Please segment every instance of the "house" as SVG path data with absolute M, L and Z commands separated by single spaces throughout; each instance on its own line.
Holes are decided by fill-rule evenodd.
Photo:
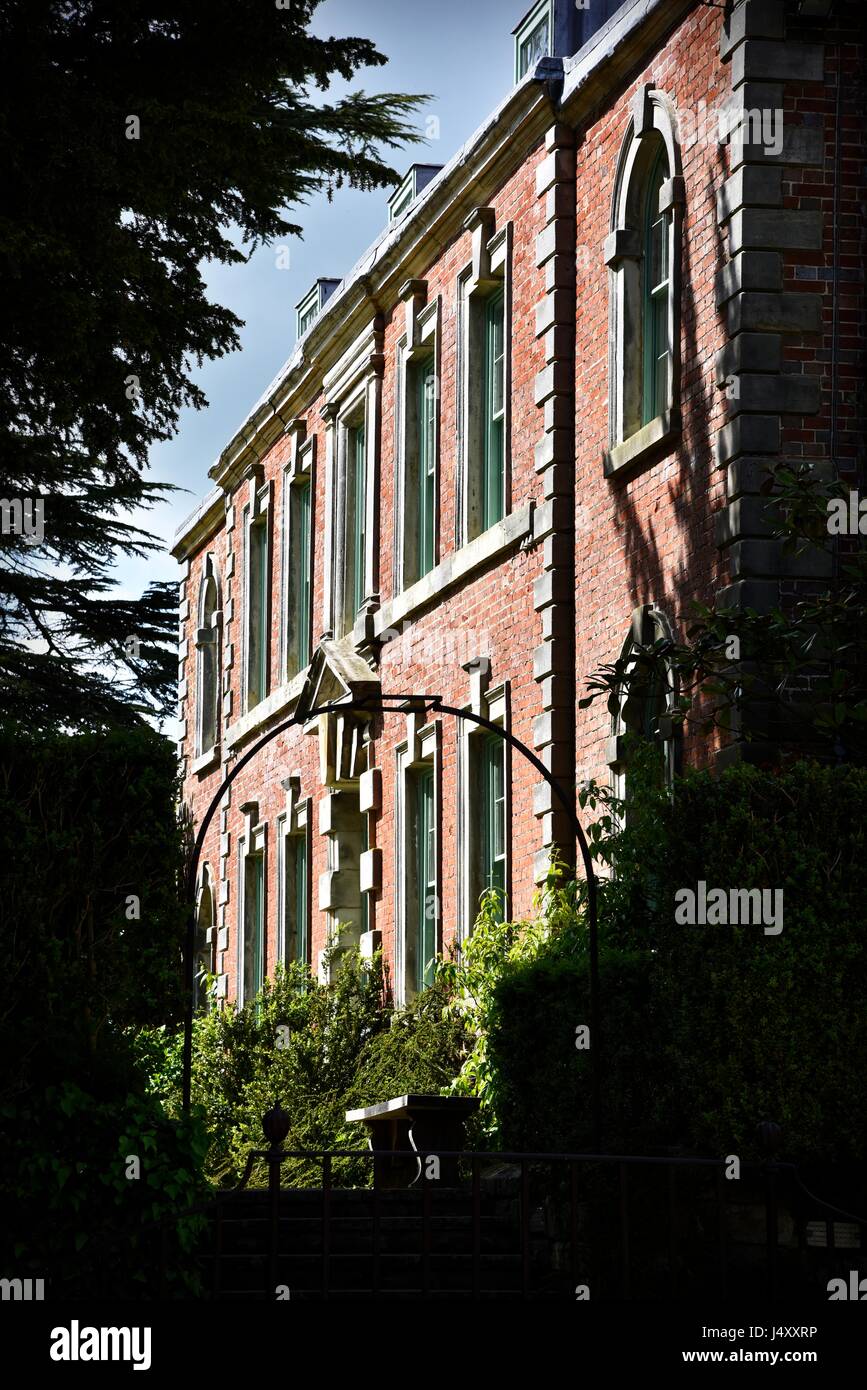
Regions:
M 601 703 L 579 710 L 585 676 L 647 637 L 682 632 L 693 599 L 768 608 L 786 586 L 822 579 L 824 559 L 786 557 L 772 538 L 759 492 L 768 465 L 787 456 L 852 470 L 857 459 L 855 390 L 864 319 L 856 313 L 857 157 L 863 138 L 850 115 L 858 6 L 813 0 L 742 0 L 733 6 L 684 0 L 540 0 L 515 28 L 515 82 L 499 106 L 446 166 L 415 165 L 391 199 L 383 234 L 344 280 L 320 279 L 298 306 L 298 344 L 211 470 L 214 488 L 179 532 L 173 551 L 182 565 L 180 694 L 185 798 L 198 821 L 229 771 L 271 727 L 297 719 L 253 758 L 225 794 L 202 849 L 199 885 L 200 952 L 224 999 L 249 1000 L 278 961 L 302 957 L 318 970 L 339 923 L 367 955 L 381 945 L 396 1002 L 407 1002 L 431 977 L 432 957 L 469 934 L 483 888 L 502 888 L 512 915 L 525 914 L 553 851 L 575 856 L 571 817 L 530 763 L 489 729 L 441 714 L 417 696 L 431 695 L 507 730 L 536 753 L 571 798 L 584 778 L 625 779 L 624 723 Z M 672 735 L 664 742 L 668 768 L 762 753 L 736 736 L 723 747 Z M 673 691 L 660 685 L 637 718 L 653 738 Z

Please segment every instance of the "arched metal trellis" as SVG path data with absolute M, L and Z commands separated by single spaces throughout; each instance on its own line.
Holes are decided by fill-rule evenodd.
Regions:
M 580 849 L 586 878 L 589 949 L 592 1113 L 595 1148 L 601 1148 L 601 1074 L 598 954 L 597 881 L 585 833 L 569 797 L 538 756 L 508 730 L 480 715 L 445 704 L 437 695 L 383 694 L 354 700 L 340 700 L 305 710 L 281 722 L 262 736 L 237 762 L 218 787 L 202 818 L 194 844 L 187 872 L 186 895 L 190 907 L 184 951 L 184 979 L 185 1001 L 183 1061 L 183 1110 L 188 1114 L 191 1098 L 192 1042 L 194 1006 L 194 970 L 196 939 L 196 890 L 198 863 L 209 826 L 224 794 L 241 772 L 268 743 L 291 728 L 306 723 L 322 714 L 355 712 L 376 713 L 396 713 L 412 708 L 450 716 L 473 723 L 499 736 L 531 764 L 550 787 L 571 820 Z

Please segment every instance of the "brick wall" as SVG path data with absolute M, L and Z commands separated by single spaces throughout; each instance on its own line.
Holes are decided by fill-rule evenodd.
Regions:
M 681 635 L 692 602 L 735 592 L 759 562 L 762 582 L 777 594 L 782 577 L 751 541 L 762 533 L 744 481 L 758 456 L 828 459 L 832 428 L 841 467 L 861 467 L 864 344 L 861 49 L 850 4 L 832 29 L 798 20 L 795 6 L 741 0 L 727 26 L 720 6 L 682 6 L 667 32 L 635 27 L 597 82 L 515 126 L 508 151 L 478 181 L 496 230 L 511 223 L 510 508 L 535 504 L 528 534 L 413 615 L 402 641 L 362 646 L 385 691 L 436 693 L 460 708 L 472 699 L 471 657 L 490 657 L 489 688 L 507 683 L 511 731 L 539 754 L 570 793 L 584 777 L 606 778 L 611 718 L 602 702 L 576 710 L 587 674 L 618 656 L 637 606 L 654 604 Z M 609 269 L 603 257 L 623 142 L 647 91 L 662 92 L 674 114 L 682 176 L 679 433 L 639 466 L 606 478 L 602 458 L 609 445 Z M 395 596 L 396 346 L 407 323 L 400 280 L 425 280 L 428 305 L 439 298 L 439 558 L 455 550 L 458 475 L 456 350 L 458 275 L 472 257 L 472 232 L 460 226 L 418 248 L 370 307 L 382 317 L 382 376 L 379 496 L 379 602 L 384 613 Z M 296 728 L 272 742 L 240 777 L 210 829 L 203 854 L 220 886 L 218 965 L 229 998 L 236 993 L 238 838 L 245 830 L 240 806 L 254 799 L 268 828 L 266 969 L 273 966 L 276 948 L 276 820 L 287 804 L 283 778 L 296 773 L 312 808 L 312 959 L 325 944 L 324 915 L 317 910 L 316 883 L 326 867 L 326 839 L 318 831 L 317 806 L 322 796 L 317 736 Z M 196 540 L 194 528 L 176 552 L 187 556 L 185 795 L 197 822 L 224 775 L 263 730 L 253 730 L 207 770 L 194 771 L 196 605 L 204 557 L 211 554 L 223 580 L 224 732 L 240 715 L 243 540 L 240 519 L 250 482 L 239 469 L 227 470 L 226 522 Z M 513 913 L 526 914 L 549 844 L 568 840 L 568 825 L 531 766 L 514 756 L 511 766 L 511 884 Z M 373 719 L 367 761 L 382 771 L 382 804 L 371 814 L 369 844 L 382 854 L 382 890 L 373 895 L 371 919 L 391 964 L 395 954 L 395 884 L 401 872 L 395 830 L 396 747 L 408 736 L 406 714 L 389 713 Z M 787 135 L 781 158 L 748 151 L 738 160 L 701 126 L 702 113 L 750 95 L 752 81 L 780 85 Z M 440 878 L 442 946 L 450 944 L 461 916 L 456 857 L 461 811 L 457 798 L 458 725 L 442 718 Z M 313 639 L 324 631 L 327 419 L 324 359 L 319 382 L 292 410 L 315 443 Z M 279 671 L 283 472 L 293 449 L 287 433 L 255 454 L 273 490 L 272 689 Z M 750 274 L 774 273 L 773 256 L 781 257 L 779 290 L 751 292 Z M 685 739 L 683 764 L 706 764 L 718 749 Z M 818 242 L 799 230 L 801 213 L 819 213 Z M 742 391 L 733 403 L 719 383 L 735 377 Z M 816 296 L 821 308 L 814 313 L 792 294 Z M 841 71 L 845 88 L 839 107 L 835 84 Z

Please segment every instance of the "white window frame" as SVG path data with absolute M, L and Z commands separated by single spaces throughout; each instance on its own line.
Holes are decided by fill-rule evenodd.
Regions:
M 544 53 L 540 57 L 551 55 L 554 19 L 554 6 L 551 0 L 540 0 L 528 14 L 515 31 L 514 62 L 514 74 L 516 84 L 531 70 L 531 63 L 521 72 L 521 49 L 528 40 L 541 26 L 547 19 L 547 40 Z
M 681 357 L 680 350 L 681 310 L 681 254 L 683 231 L 684 182 L 672 106 L 667 97 L 656 89 L 644 85 L 633 101 L 633 112 L 619 156 L 612 199 L 610 229 L 604 245 L 604 259 L 609 269 L 609 445 L 603 460 L 607 475 L 640 461 L 674 437 L 680 430 Z M 668 375 L 662 407 L 654 418 L 644 422 L 644 294 L 645 218 L 647 184 L 662 145 L 669 173 L 659 192 L 659 213 L 667 214 L 669 280 L 667 300 Z

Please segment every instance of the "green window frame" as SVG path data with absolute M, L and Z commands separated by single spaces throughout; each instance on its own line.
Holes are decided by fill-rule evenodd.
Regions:
M 289 676 L 308 665 L 310 657 L 312 600 L 311 553 L 312 486 L 309 478 L 289 485 L 289 550 L 288 559 L 290 578 L 288 601 L 291 642 L 288 658 Z
M 432 768 L 420 771 L 415 777 L 415 846 L 417 901 L 416 975 L 415 986 L 419 992 L 433 983 L 436 946 L 436 845 L 434 773 Z
M 505 298 L 503 290 L 498 290 L 485 302 L 485 420 L 481 510 L 484 530 L 501 520 L 505 513 Z
M 660 150 L 650 172 L 645 207 L 642 267 L 643 376 L 642 397 L 642 424 L 647 424 L 665 411 L 668 405 L 668 385 L 671 348 L 669 339 L 670 255 L 670 227 L 669 212 L 659 212 L 659 193 L 668 175 L 665 151 Z
M 252 1001 L 260 991 L 264 983 L 264 936 L 265 928 L 264 913 L 265 903 L 264 854 L 247 854 L 244 859 L 243 986 L 243 999 L 245 1003 Z
M 366 934 L 370 929 L 371 916 L 370 905 L 370 893 L 366 891 L 361 894 L 360 915 L 360 924 L 359 929 L 362 934 Z
M 506 744 L 499 735 L 491 734 L 483 739 L 481 753 L 482 827 L 482 890 L 494 888 L 503 896 L 506 890 Z M 502 912 L 503 900 L 501 896 L 500 907 Z
M 267 512 L 260 518 L 248 519 L 247 531 L 248 545 L 248 596 L 247 628 L 248 646 L 247 683 L 247 708 L 253 708 L 267 695 L 268 645 L 269 552 Z
M 213 616 L 217 609 L 218 597 L 216 582 L 211 574 L 205 581 L 199 609 L 202 634 L 199 642 L 198 687 L 197 752 L 203 754 L 213 748 L 217 742 L 219 679 L 219 635 L 213 624 Z
M 436 383 L 434 359 L 432 355 L 422 363 L 418 371 L 418 395 L 417 404 L 418 438 L 418 579 L 433 569 L 435 544 L 436 461 L 435 455 L 436 435 Z
M 350 439 L 351 452 L 352 518 L 353 531 L 352 542 L 351 589 L 353 616 L 360 610 L 365 597 L 366 487 L 365 427 L 362 423 L 351 430 Z
M 283 889 L 284 893 L 284 963 L 288 965 L 293 961 L 309 962 L 309 870 L 308 837 L 306 830 L 285 835 L 284 852 L 285 856 Z

